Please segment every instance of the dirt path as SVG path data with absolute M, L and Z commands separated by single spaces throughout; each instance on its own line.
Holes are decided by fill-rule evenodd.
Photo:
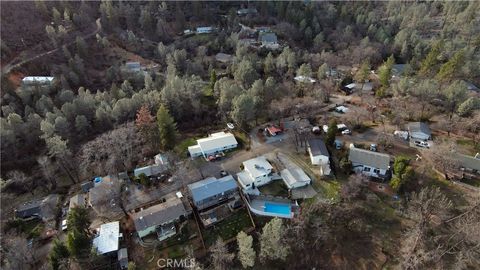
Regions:
M 43 46 L 42 43 L 37 45 L 33 47 L 28 50 L 21 52 L 19 55 L 4 66 L 2 68 L 1 74 L 7 74 L 14 69 L 19 67 L 27 63 L 32 61 L 54 53 L 58 51 L 63 45 L 68 46 L 76 42 L 76 39 L 74 39 L 67 43 L 60 45 L 56 48 L 52 50 L 45 52 L 36 54 L 24 59 L 23 58 Z M 85 40 L 97 34 L 101 29 L 97 24 L 96 29 L 88 33 L 81 36 Z

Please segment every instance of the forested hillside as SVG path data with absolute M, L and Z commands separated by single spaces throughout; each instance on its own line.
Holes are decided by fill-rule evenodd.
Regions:
M 480 85 L 480 2 L 432 1 L 400 2 L 311 2 L 307 1 L 231 2 L 84 1 L 80 2 L 63 1 L 55 2 L 37 0 L 33 2 L 1 2 L 1 57 L 2 61 L 0 134 L 2 191 L 15 196 L 30 193 L 37 188 L 67 194 L 69 185 L 90 179 L 95 176 L 130 170 L 160 151 L 168 152 L 180 159 L 186 157 L 185 140 L 212 132 L 231 121 L 245 130 L 264 122 L 292 116 L 310 117 L 321 105 L 328 104 L 333 93 L 343 95 L 342 87 L 354 81 L 362 83 L 372 80 L 375 99 L 370 108 L 381 107 L 389 112 L 382 115 L 369 109 L 368 114 L 352 117 L 349 124 L 361 126 L 361 119 L 388 120 L 396 124 L 412 121 L 427 121 L 439 115 L 445 116 L 435 120 L 445 131 L 468 136 L 477 146 L 480 139 L 480 100 L 478 95 L 470 95 L 469 84 Z M 244 40 L 251 37 L 249 27 L 268 26 L 278 37 L 280 49 L 273 50 L 245 45 Z M 54 76 L 54 84 L 49 86 L 33 86 L 22 84 L 21 79 L 26 76 Z M 172 138 L 167 144 L 155 121 L 168 122 L 172 116 Z M 202 26 L 212 26 L 216 31 L 203 35 L 190 35 L 183 31 Z M 405 64 L 402 79 L 391 80 L 393 64 Z M 232 63 L 227 65 L 215 60 L 218 52 L 233 55 Z M 314 77 L 316 85 L 295 83 L 294 76 Z M 236 10 L 247 7 L 258 9 L 258 14 L 239 16 Z M 140 62 L 141 72 L 133 72 L 126 67 L 126 62 Z M 324 209 L 332 211 L 327 205 L 309 208 L 311 213 Z M 354 221 L 361 218 L 348 210 L 344 213 Z M 343 72 L 341 77 L 333 79 L 332 70 Z M 12 214 L 12 206 L 2 200 L 9 207 L 2 215 Z M 359 235 L 369 228 L 352 228 Z M 335 225 L 316 224 L 334 230 Z M 299 247 L 293 251 L 302 252 L 307 247 Z M 345 256 L 351 261 L 359 258 Z

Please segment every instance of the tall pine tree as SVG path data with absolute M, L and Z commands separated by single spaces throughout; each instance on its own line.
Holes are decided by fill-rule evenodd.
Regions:
M 173 149 L 177 133 L 176 124 L 165 105 L 162 104 L 157 112 L 157 123 L 159 131 L 160 147 L 164 150 L 169 150 Z

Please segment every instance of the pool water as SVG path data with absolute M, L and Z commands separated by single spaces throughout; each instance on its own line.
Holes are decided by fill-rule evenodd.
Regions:
M 265 202 L 265 212 L 267 212 L 285 215 L 291 215 L 291 210 L 290 205 L 286 204 L 277 204 Z

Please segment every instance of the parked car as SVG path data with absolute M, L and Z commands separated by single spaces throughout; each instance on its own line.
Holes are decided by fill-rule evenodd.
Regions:
M 377 152 L 377 145 L 375 144 L 371 144 L 370 147 L 370 151 L 372 151 Z
M 234 129 L 234 124 L 232 123 L 227 123 L 227 127 L 230 129 Z
M 418 147 L 427 148 L 431 147 L 430 146 L 428 142 L 422 141 L 414 141 L 414 145 Z
M 220 173 L 221 177 L 224 177 L 228 175 L 228 174 L 225 170 L 221 170 Z
M 340 132 L 342 133 L 340 134 L 345 135 L 349 135 L 353 133 L 348 129 L 346 129 Z
M 321 131 L 320 127 L 316 126 L 315 125 L 312 129 L 312 131 L 314 134 L 318 134 L 322 132 Z
M 67 229 L 67 220 L 62 220 L 62 224 L 61 225 L 62 231 L 66 231 Z

